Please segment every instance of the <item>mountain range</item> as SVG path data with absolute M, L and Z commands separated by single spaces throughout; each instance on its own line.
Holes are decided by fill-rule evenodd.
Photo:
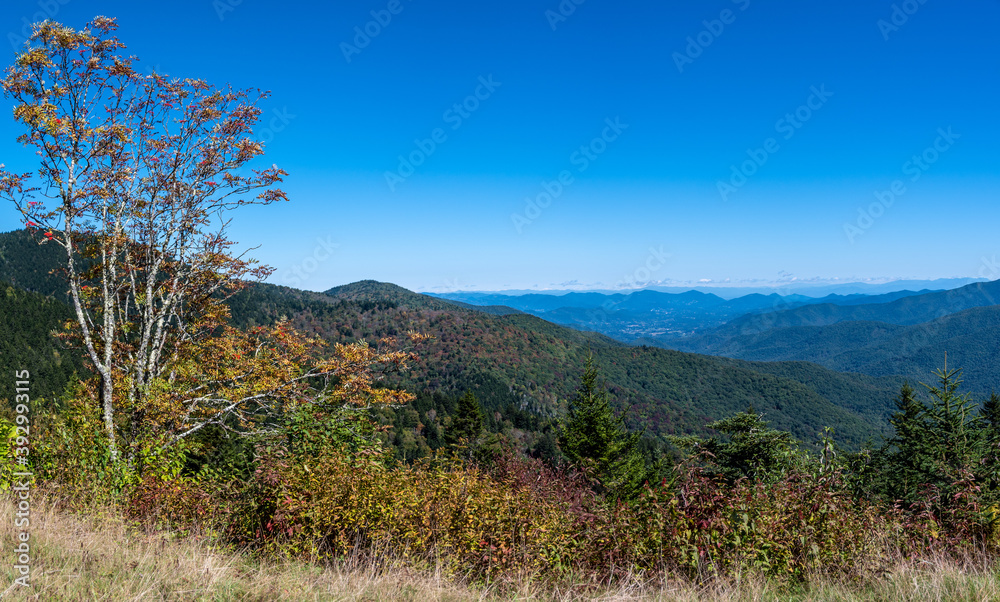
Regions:
M 419 396 L 412 405 L 383 412 L 388 438 L 406 459 L 428 454 L 438 446 L 457 397 L 469 389 L 476 393 L 493 431 L 509 433 L 528 452 L 540 448 L 566 410 L 588 355 L 594 358 L 628 424 L 660 442 L 668 435 L 708 434 L 707 423 L 752 407 L 776 427 L 812 443 L 825 426 L 835 427 L 840 443 L 851 449 L 885 434 L 894 396 L 903 380 L 928 381 L 948 350 L 951 365 L 964 367 L 968 388 L 981 393 L 999 387 L 996 335 L 1000 330 L 1000 282 L 976 283 L 946 291 L 894 291 L 877 295 L 778 296 L 754 293 L 731 299 L 704 292 L 569 293 L 564 295 L 455 293 L 446 298 L 415 293 L 388 283 L 363 281 L 317 293 L 260 283 L 252 285 L 229 301 L 234 325 L 249 327 L 288 318 L 297 329 L 332 342 L 371 341 L 416 330 L 433 337 L 414 351 L 420 359 L 410 372 L 387 384 L 405 387 Z M 22 346 L 6 351 L 7 363 L 30 360 L 52 399 L 75 374 L 86 374 L 80 355 L 52 337 L 70 316 L 57 272 L 60 257 L 53 245 L 38 246 L 24 231 L 0 234 L 0 277 L 7 280 L 7 305 L 0 309 L 0 330 L 25 333 Z
M 956 289 L 910 296 L 887 303 L 875 303 L 844 306 L 821 304 L 758 315 L 746 315 L 697 336 L 683 340 L 659 339 L 656 343 L 687 351 L 758 361 L 783 361 L 791 359 L 814 362 L 832 369 L 881 376 L 889 375 L 902 376 L 913 382 L 926 382 L 932 370 L 943 367 L 947 351 L 949 365 L 963 368 L 966 388 L 981 395 L 1000 389 L 1000 305 L 1000 281 L 972 284 Z
M 944 366 L 947 351 L 951 366 L 963 367 L 964 387 L 982 396 L 1000 388 L 997 327 L 1000 322 L 1000 282 L 975 282 L 947 290 L 901 290 L 872 295 L 854 294 L 817 297 L 750 294 L 728 300 L 711 293 L 692 291 L 676 293 L 648 290 L 626 294 L 570 293 L 562 295 L 512 295 L 473 293 L 450 293 L 445 297 L 469 303 L 487 302 L 513 307 L 577 329 L 597 331 L 630 344 L 659 346 L 683 351 L 760 362 L 809 361 L 837 371 L 923 383 L 931 379 L 933 371 Z
M 495 293 L 453 293 L 434 295 L 440 298 L 476 306 L 502 306 L 538 316 L 550 321 L 582 330 L 591 330 L 628 342 L 644 339 L 663 342 L 675 339 L 685 339 L 749 314 L 769 314 L 777 311 L 813 305 L 846 306 L 883 303 L 930 292 L 926 290 L 916 292 L 905 290 L 875 295 L 843 295 L 833 294 L 818 298 L 796 295 L 781 296 L 775 293 L 767 295 L 755 293 L 731 299 L 725 299 L 713 293 L 686 291 L 682 293 L 668 293 L 652 290 L 643 290 L 626 294 L 578 293 L 572 292 L 561 295 L 527 294 L 518 296 Z
M 765 413 L 771 422 L 807 441 L 814 441 L 823 426 L 835 426 L 845 444 L 852 447 L 883 433 L 897 382 L 858 375 L 848 375 L 799 362 L 781 363 L 761 368 L 749 363 L 647 346 L 632 346 L 596 333 L 580 332 L 522 313 L 485 311 L 410 292 L 392 284 L 364 281 L 313 294 L 269 285 L 257 285 L 233 302 L 233 317 L 242 325 L 258 324 L 286 316 L 301 330 L 319 335 L 332 342 L 368 340 L 412 330 L 432 335 L 434 339 L 416 351 L 421 361 L 400 384 L 414 390 L 424 389 L 455 394 L 472 388 L 486 409 L 500 413 L 508 407 L 546 418 L 556 418 L 564 412 L 566 401 L 576 387 L 587 355 L 593 354 L 621 408 L 630 408 L 629 423 L 656 436 L 705 432 L 705 424 L 751 406 Z
M 253 284 L 230 301 L 232 320 L 237 326 L 254 326 L 287 317 L 297 329 L 334 342 L 371 341 L 412 330 L 431 335 L 432 339 L 414 350 L 420 359 L 411 371 L 391 382 L 419 395 L 415 403 L 382 414 L 389 429 L 386 436 L 406 459 L 428 454 L 438 445 L 456 398 L 468 389 L 475 392 L 487 415 L 490 428 L 520 441 L 525 451 L 537 450 L 552 433 L 580 379 L 587 356 L 592 354 L 620 411 L 627 411 L 627 423 L 656 441 L 673 434 L 708 433 L 706 424 L 752 406 L 774 425 L 811 444 L 825 426 L 835 427 L 840 442 L 851 449 L 884 434 L 898 380 L 843 373 L 800 361 L 766 364 L 689 353 L 647 345 L 631 345 L 601 334 L 572 329 L 503 305 L 477 307 L 420 294 L 386 283 L 363 281 L 317 293 L 266 284 Z M 0 274 L 18 283 L 8 290 L 33 289 L 22 297 L 39 306 L 57 308 L 49 316 L 36 318 L 29 346 L 52 345 L 60 357 L 80 352 L 62 347 L 50 334 L 62 327 L 68 314 L 61 301 L 65 287 L 53 271 L 60 257 L 45 245 L 38 248 L 22 230 L 0 235 Z M 677 299 L 678 308 L 688 304 L 733 307 L 732 303 L 695 292 Z M 25 328 L 25 311 L 11 311 L 0 313 L 0 327 L 13 331 Z M 66 368 L 52 357 L 33 359 L 35 374 L 64 374 Z M 630 311 L 643 311 L 655 296 L 640 294 L 621 302 Z M 7 357 L 17 364 L 19 351 Z M 53 384 L 51 394 L 58 393 L 58 383 Z M 746 305 L 757 308 L 764 300 Z

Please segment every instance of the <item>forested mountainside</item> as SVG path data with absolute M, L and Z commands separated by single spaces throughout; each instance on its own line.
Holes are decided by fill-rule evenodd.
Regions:
M 707 423 L 753 406 L 775 426 L 811 443 L 824 426 L 835 426 L 840 441 L 851 448 L 882 433 L 896 382 L 840 373 L 814 366 L 807 369 L 798 364 L 759 365 L 645 346 L 630 346 L 599 334 L 576 331 L 506 307 L 470 307 L 415 293 L 391 284 L 365 281 L 316 293 L 256 283 L 230 300 L 233 323 L 243 327 L 267 324 L 284 317 L 305 332 L 318 334 L 331 343 L 374 339 L 417 331 L 435 337 L 415 350 L 421 361 L 398 382 L 420 396 L 414 404 L 388 413 L 385 419 L 394 425 L 394 442 L 405 457 L 416 457 L 436 448 L 458 396 L 473 389 L 486 411 L 488 427 L 514 434 L 528 451 L 551 445 L 552 421 L 564 412 L 566 400 L 578 386 L 586 356 L 592 352 L 621 409 L 629 408 L 629 424 L 657 438 L 670 434 L 705 433 Z M 59 390 L 74 369 L 83 369 L 79 352 L 68 353 L 77 363 L 67 365 L 50 333 L 69 317 L 67 307 L 55 300 L 19 292 L 9 299 L 38 308 L 4 311 L 15 329 L 17 316 L 39 315 L 25 343 L 38 352 L 35 371 L 53 383 L 49 395 Z M 53 271 L 60 258 L 44 245 L 39 247 L 21 231 L 0 235 L 0 272 L 43 293 L 58 295 L 63 285 Z M 26 357 L 15 350 L 8 357 Z
M 45 296 L 53 296 L 66 302 L 68 288 L 60 274 L 54 273 L 65 260 L 65 251 L 55 243 L 40 244 L 24 229 L 0 234 L 0 281 L 7 282 L 23 290 L 39 293 Z
M 69 309 L 63 302 L 0 282 L 0 370 L 4 377 L 0 381 L 4 396 L 9 400 L 14 400 L 14 371 L 28 370 L 30 374 L 30 392 L 33 399 L 43 398 L 50 401 L 58 397 L 76 374 L 85 374 L 83 356 L 76 350 L 68 349 L 54 334 L 64 330 L 65 323 L 73 317 Z
M 559 415 L 569 394 L 576 388 L 586 355 L 592 352 L 621 406 L 631 408 L 632 427 L 644 427 L 653 435 L 704 433 L 704 424 L 754 405 L 776 426 L 810 442 L 824 426 L 835 426 L 841 440 L 852 446 L 881 433 L 896 383 L 834 372 L 818 367 L 808 371 L 792 365 L 755 369 L 750 364 L 656 348 L 630 346 L 598 334 L 575 331 L 528 315 L 495 315 L 410 292 L 393 285 L 367 281 L 332 289 L 323 295 L 260 284 L 241 294 L 232 304 L 234 321 L 243 325 L 259 324 L 285 316 L 299 329 L 319 334 L 331 342 L 346 342 L 401 334 L 412 329 L 435 337 L 416 351 L 422 359 L 402 383 L 411 389 L 455 396 L 471 387 L 485 407 L 503 420 L 503 407 L 545 419 Z M 421 413 L 418 424 L 427 425 L 436 421 Z
M 1000 388 L 1000 305 L 968 309 L 924 323 L 906 326 L 881 322 L 859 321 L 842 322 L 826 326 L 800 326 L 780 328 L 713 341 L 704 351 L 733 358 L 766 362 L 797 360 L 813 362 L 834 370 L 867 374 L 872 376 L 901 375 L 914 383 L 927 380 L 927 375 L 944 364 L 944 353 L 948 352 L 948 365 L 963 368 L 964 388 L 983 395 Z
M 60 396 L 75 374 L 85 374 L 84 362 L 81 354 L 74 350 L 69 350 L 53 335 L 63 330 L 66 322 L 72 315 L 66 303 L 66 287 L 59 274 L 52 273 L 60 264 L 62 249 L 53 244 L 39 245 L 26 230 L 18 230 L 0 234 L 0 367 L 5 375 L 12 375 L 15 370 L 28 370 L 31 374 L 31 397 L 50 401 Z M 7 399 L 13 399 L 13 380 L 7 377 L 0 385 Z
M 747 314 L 766 314 L 811 305 L 831 304 L 841 306 L 881 304 L 907 297 L 925 294 L 933 291 L 923 290 L 917 292 L 905 290 L 876 295 L 853 294 L 849 295 L 830 294 L 819 299 L 798 294 L 781 295 L 753 293 L 727 300 L 715 294 L 696 291 L 669 293 L 653 290 L 638 290 L 627 293 L 571 292 L 567 293 L 508 295 L 495 293 L 457 292 L 431 295 L 436 297 L 470 305 L 510 307 L 554 322 L 581 330 L 599 332 L 625 342 L 635 343 L 647 338 L 669 347 L 671 341 L 700 335 Z

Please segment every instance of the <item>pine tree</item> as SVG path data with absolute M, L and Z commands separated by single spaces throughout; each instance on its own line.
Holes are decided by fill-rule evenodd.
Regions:
M 929 443 L 930 434 L 927 419 L 927 408 L 924 403 L 916 399 L 914 390 L 909 384 L 904 382 L 896 399 L 894 400 L 897 410 L 889 420 L 895 431 L 894 436 L 889 440 L 889 444 L 899 450 L 899 457 L 915 467 L 914 459 L 926 454 L 925 446 Z
M 598 381 L 598 371 L 591 355 L 587 360 L 581 386 L 570 401 L 569 412 L 558 439 L 561 450 L 571 462 L 589 471 L 598 481 L 598 490 L 614 500 L 632 499 L 640 492 L 648 476 L 644 459 L 639 446 L 642 432 L 629 432 L 624 424 L 625 414 L 615 416 L 606 387 Z
M 445 438 L 447 443 L 451 445 L 458 445 L 464 442 L 467 444 L 475 442 L 483 432 L 483 415 L 478 401 L 470 389 L 463 396 L 458 402 L 455 415 L 452 420 L 451 428 L 446 431 Z
M 933 464 L 930 451 L 931 435 L 927 418 L 927 406 L 916 398 L 914 388 L 904 382 L 895 401 L 896 411 L 889 420 L 895 431 L 894 436 L 887 441 L 878 455 L 881 465 L 880 476 L 883 482 L 881 488 L 891 500 L 905 500 L 912 502 L 919 493 L 923 485 L 932 480 Z
M 992 442 L 996 442 L 1000 437 L 1000 396 L 995 391 L 990 394 L 989 399 L 984 403 L 980 411 L 980 415 L 989 433 L 988 439 Z
M 895 429 L 896 434 L 892 441 L 897 444 L 905 443 L 923 436 L 925 428 L 922 422 L 926 409 L 925 405 L 915 398 L 915 391 L 908 383 L 904 382 L 897 397 L 894 401 L 897 410 L 889 421 Z
M 895 429 L 895 434 L 880 451 L 882 465 L 880 469 L 884 493 L 892 500 L 901 500 L 906 505 L 925 502 L 928 490 L 936 491 L 942 504 L 948 505 L 954 497 L 956 484 L 969 475 L 982 474 L 987 467 L 981 462 L 987 453 L 988 413 L 995 410 L 998 400 L 976 412 L 969 393 L 959 393 L 961 369 L 945 370 L 934 372 L 938 379 L 938 385 L 923 385 L 931 396 L 928 404 L 916 399 L 913 388 L 904 383 L 896 402 L 897 411 L 889 421 Z
M 974 414 L 974 404 L 969 393 L 959 394 L 957 390 L 961 382 L 961 369 L 945 370 L 934 372 L 940 382 L 939 386 L 924 385 L 933 398 L 927 413 L 932 429 L 934 446 L 933 453 L 937 460 L 944 466 L 954 471 L 970 466 L 980 451 L 982 429 L 980 416 Z
M 790 433 L 770 428 L 760 414 L 755 413 L 752 406 L 748 410 L 727 418 L 713 422 L 707 426 L 730 437 L 725 443 L 715 438 L 704 444 L 704 448 L 712 454 L 714 463 L 721 469 L 722 475 L 731 480 L 746 477 L 755 481 L 766 480 L 780 475 L 789 465 L 795 442 Z

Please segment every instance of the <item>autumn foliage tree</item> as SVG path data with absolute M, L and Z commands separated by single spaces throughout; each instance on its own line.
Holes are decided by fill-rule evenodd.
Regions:
M 285 416 L 304 406 L 330 408 L 398 405 L 410 400 L 411 396 L 402 391 L 380 385 L 386 374 L 405 369 L 413 356 L 400 348 L 396 339 L 387 338 L 374 343 L 336 344 L 330 349 L 322 339 L 305 337 L 283 321 L 271 327 L 259 327 L 246 331 L 222 325 L 218 334 L 205 340 L 173 364 L 171 377 L 155 379 L 142 408 L 142 420 L 136 421 L 135 426 L 148 432 L 131 439 L 147 439 L 156 435 L 162 436 L 167 446 L 212 425 L 240 435 L 273 433 L 277 425 L 276 418 Z
M 27 130 L 18 140 L 36 151 L 41 163 L 37 176 L 0 171 L 0 195 L 15 204 L 40 243 L 57 245 L 65 251 L 65 273 L 76 322 L 73 334 L 99 377 L 99 399 L 112 458 L 144 434 L 155 432 L 163 444 L 171 444 L 213 423 L 254 433 L 280 406 L 319 396 L 316 380 L 347 378 L 339 387 L 360 387 L 367 369 L 404 362 L 405 358 L 364 347 L 335 349 L 340 364 L 319 360 L 316 341 L 305 341 L 285 325 L 244 333 L 228 327 L 225 300 L 251 280 L 265 278 L 271 270 L 235 252 L 226 234 L 230 211 L 247 204 L 265 205 L 288 199 L 277 186 L 287 174 L 279 168 L 253 169 L 248 165 L 264 151 L 252 134 L 266 93 L 216 88 L 203 81 L 141 74 L 116 37 L 116 20 L 98 16 L 81 31 L 50 21 L 39 24 L 3 80 L 4 94 L 15 101 L 14 117 Z M 362 387 L 353 393 L 375 395 Z

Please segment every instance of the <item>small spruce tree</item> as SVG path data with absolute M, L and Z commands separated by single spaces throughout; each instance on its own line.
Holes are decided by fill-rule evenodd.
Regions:
M 1000 433 L 1000 396 L 994 390 L 990 395 L 989 399 L 983 404 L 980 414 L 985 423 L 992 433 Z
M 929 404 L 918 400 L 912 387 L 904 384 L 896 401 L 897 411 L 889 421 L 896 431 L 879 452 L 883 493 L 891 500 L 901 500 L 904 506 L 927 503 L 929 492 L 934 491 L 939 501 L 935 504 L 935 511 L 947 510 L 966 495 L 956 488 L 971 478 L 983 485 L 996 480 L 990 462 L 983 462 L 990 457 L 988 446 L 989 434 L 999 399 L 988 402 L 977 412 L 969 393 L 958 393 L 961 370 L 937 370 L 938 385 L 924 385 L 930 395 Z M 980 490 L 983 495 L 990 495 L 988 488 Z
M 745 478 L 755 481 L 769 481 L 781 476 L 791 465 L 793 452 L 798 445 L 790 433 L 770 428 L 768 424 L 754 409 L 752 404 L 747 410 L 709 424 L 708 427 L 725 435 L 726 439 L 715 438 L 707 439 L 691 436 L 669 438 L 673 444 L 688 452 L 709 452 L 704 458 L 708 463 L 710 470 L 729 481 Z
M 648 477 L 645 460 L 639 445 L 643 432 L 629 432 L 624 424 L 625 414 L 616 416 L 611 406 L 611 400 L 604 384 L 598 381 L 599 374 L 591 355 L 587 359 L 581 386 L 570 402 L 568 416 L 561 430 L 558 440 L 562 452 L 574 464 L 588 471 L 598 482 L 597 489 L 613 500 L 631 500 L 640 493 Z
M 927 406 L 916 398 L 914 388 L 904 382 L 895 401 L 896 411 L 889 420 L 895 432 L 880 452 L 884 467 L 878 473 L 886 480 L 882 487 L 891 499 L 913 501 L 923 485 L 933 480 L 934 467 L 929 447 L 931 443 L 931 435 L 927 417 Z
M 970 393 L 957 393 L 961 381 L 961 369 L 935 371 L 939 381 L 939 386 L 924 385 L 933 398 L 927 413 L 932 430 L 934 447 L 933 453 L 940 465 L 948 470 L 953 471 L 971 467 L 981 450 L 982 418 L 974 412 L 975 406 Z
M 726 476 L 732 479 L 747 477 L 753 480 L 768 480 L 781 475 L 790 466 L 791 452 L 797 444 L 790 433 L 770 428 L 760 414 L 754 413 L 752 406 L 748 411 L 708 424 L 709 428 L 728 435 L 730 439 L 726 442 L 712 440 L 706 446 L 715 456 L 715 460 Z
M 451 428 L 446 431 L 445 436 L 446 442 L 450 445 L 470 444 L 475 442 L 483 432 L 484 424 L 481 408 L 478 401 L 472 391 L 468 390 L 458 402 L 455 415 L 452 420 Z

